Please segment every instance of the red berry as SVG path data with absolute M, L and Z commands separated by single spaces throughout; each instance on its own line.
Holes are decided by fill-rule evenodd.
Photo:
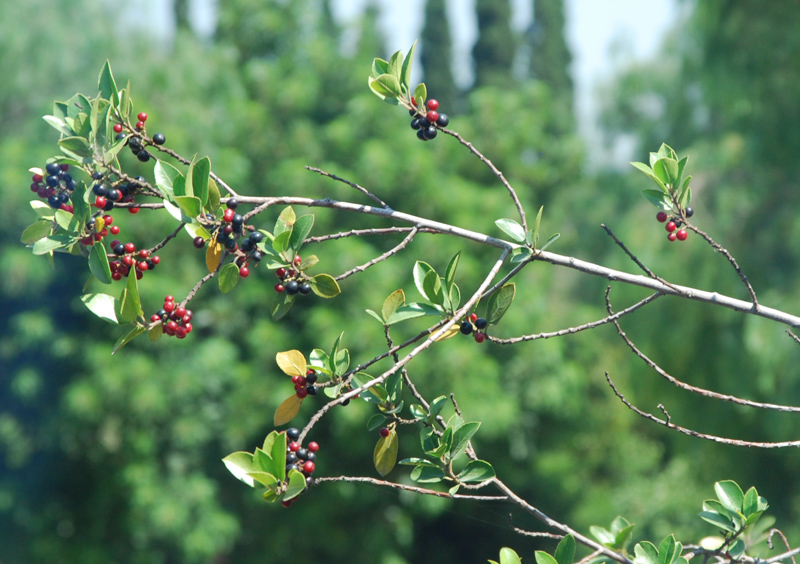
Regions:
M 672 232 L 668 234 L 668 240 L 671 242 L 675 241 L 677 237 L 677 236 L 675 232 Z
M 478 317 L 476 313 L 472 313 L 469 317 L 471 322 L 473 322 L 477 321 Z
M 171 295 L 166 295 L 164 299 L 165 303 L 168 302 L 174 302 L 174 297 Z
M 427 105 L 428 110 L 437 110 L 439 106 L 439 102 L 435 99 L 432 99 L 428 100 Z
M 182 318 L 187 314 L 187 310 L 182 306 L 178 306 L 174 311 L 175 315 L 180 318 Z
M 106 198 L 102 197 L 97 197 L 94 204 L 95 207 L 101 209 L 105 207 L 107 202 Z
M 95 233 L 93 237 L 95 241 L 99 241 L 102 240 L 103 236 L 102 233 Z
M 160 262 L 160 257 L 158 256 L 152 256 L 151 261 L 154 265 L 158 265 Z
M 289 451 L 293 452 L 297 452 L 300 448 L 300 447 L 299 443 L 293 441 L 289 443 L 288 447 Z
M 145 271 L 148 270 L 148 266 L 147 262 L 143 261 L 136 265 L 137 270 L 141 271 Z
M 666 231 L 670 232 L 671 233 L 677 229 L 677 224 L 673 221 L 669 221 L 666 225 L 665 227 Z
M 65 163 L 60 165 L 60 170 L 65 172 L 69 170 L 70 166 L 69 165 Z
M 310 452 L 317 452 L 319 449 L 319 444 L 316 442 L 314 442 L 313 441 L 308 444 L 307 449 Z
M 283 292 L 285 288 L 283 284 L 282 284 L 279 283 L 274 286 L 274 290 L 279 293 Z
M 146 249 L 143 249 L 138 252 L 140 258 L 146 258 L 149 256 L 150 252 L 150 251 Z
M 293 375 L 291 379 L 293 384 L 298 384 L 298 383 L 300 376 L 298 375 Z
M 477 343 L 483 343 L 486 337 L 485 333 L 479 332 L 474 333 L 474 338 Z
M 285 268 L 278 268 L 276 271 L 276 275 L 280 278 L 282 279 L 286 276 L 287 272 Z
M 122 132 L 123 128 L 122 124 L 121 124 L 118 123 L 114 125 L 113 129 L 115 133 L 119 133 Z
M 123 264 L 128 267 L 132 266 L 134 261 L 132 257 L 127 255 L 122 258 L 122 260 Z
M 250 272 L 249 268 L 247 266 L 244 266 L 240 267 L 239 272 L 240 277 L 245 278 L 249 276 Z
M 142 121 L 138 121 L 136 124 L 136 129 L 138 130 L 142 130 L 144 127 L 144 122 Z
M 161 318 L 156 314 L 152 314 L 154 315 L 151 315 L 150 321 L 153 323 L 160 321 L 161 321 Z
M 682 229 L 678 231 L 676 235 L 677 239 L 681 241 L 685 241 L 686 240 L 688 236 L 688 231 Z
M 138 213 L 140 208 L 136 207 L 130 207 L 132 208 L 128 208 L 129 213 L 132 214 L 136 214 Z
M 112 279 L 116 281 L 117 281 L 121 280 L 122 276 L 122 274 L 118 271 L 112 273 Z
M 315 469 L 315 463 L 312 461 L 306 461 L 303 465 L 303 472 L 307 475 L 309 475 L 313 473 Z
M 379 433 L 381 437 L 385 438 L 389 436 L 390 434 L 390 430 L 386 427 L 384 427 L 380 429 Z
M 170 313 L 174 311 L 175 309 L 175 305 L 174 301 L 165 301 L 163 307 L 165 311 L 165 312 Z
M 193 243 L 194 246 L 199 249 L 203 248 L 205 245 L 205 240 L 202 236 L 198 236 L 194 238 Z
M 99 235 L 100 235 L 102 239 L 102 237 L 106 237 L 108 234 L 108 229 L 104 228 L 100 231 Z
M 235 212 L 232 208 L 227 208 L 224 212 L 223 216 L 223 220 L 228 223 L 232 221 L 234 214 L 235 216 Z
M 37 184 L 42 182 L 43 181 L 43 177 L 42 175 L 37 173 L 32 176 L 32 181 Z
M 281 501 L 281 505 L 286 508 L 289 508 L 292 504 L 294 500 L 295 499 L 290 499 L 292 500 L 283 500 Z
M 175 331 L 175 333 L 176 337 L 180 339 L 184 339 L 186 336 L 188 332 L 185 327 L 179 326 Z
M 178 324 L 174 321 L 171 320 L 166 323 L 166 326 L 167 332 L 175 332 L 178 327 Z
M 296 390 L 296 394 L 298 398 L 303 399 L 308 395 L 307 389 L 304 387 L 302 387 Z
M 307 381 L 305 377 L 303 376 L 298 376 L 297 382 L 295 382 L 299 385 L 304 387 L 307 383 Z
M 109 230 L 111 234 L 115 235 L 119 234 L 120 230 L 120 227 L 116 225 L 114 225 Z
M 426 115 L 426 117 L 431 123 L 435 123 L 438 119 L 439 117 L 439 113 L 435 111 L 431 110 L 429 110 Z
M 294 259 L 294 265 L 298 266 L 299 265 L 302 263 L 302 259 L 299 254 Z
M 666 212 L 660 210 L 657 214 L 656 218 L 659 222 L 663 223 L 667 220 L 667 216 Z
M 134 243 L 130 242 L 129 242 L 124 245 L 125 252 L 131 254 L 135 252 L 136 248 Z
M 143 276 L 143 272 L 139 270 L 136 270 L 136 279 L 140 281 Z
M 112 250 L 117 246 L 121 244 L 121 241 L 120 241 L 116 239 L 110 243 L 110 247 Z
M 411 99 L 411 104 L 416 107 L 417 105 L 416 99 L 413 95 Z
M 148 116 L 145 112 L 142 112 L 137 115 L 137 119 L 142 122 L 144 122 L 147 120 Z
M 185 323 L 184 321 L 184 325 L 183 325 L 186 330 L 187 334 L 191 332 L 193 328 L 192 324 L 190 323 Z

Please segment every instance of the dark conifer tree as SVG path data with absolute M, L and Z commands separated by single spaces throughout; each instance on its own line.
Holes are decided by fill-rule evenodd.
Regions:
M 510 27 L 511 9 L 510 0 L 476 0 L 476 12 L 479 32 L 478 39 L 473 48 L 473 56 L 475 75 L 474 87 L 478 87 L 492 84 L 507 86 L 512 79 L 511 71 L 516 52 L 517 40 Z
M 425 10 L 425 21 L 421 36 L 421 41 L 417 48 L 421 48 L 420 58 L 424 73 L 424 79 L 430 95 L 450 105 L 454 102 L 457 96 L 457 89 L 455 85 L 452 70 L 452 48 L 445 0 L 427 0 Z
M 564 33 L 565 25 L 564 0 L 533 0 L 534 18 L 525 38 L 530 50 L 529 67 L 529 76 L 534 79 L 541 80 L 549 84 L 555 96 L 568 102 L 568 106 L 572 107 L 573 89 L 573 83 L 570 73 L 570 65 L 572 58 Z

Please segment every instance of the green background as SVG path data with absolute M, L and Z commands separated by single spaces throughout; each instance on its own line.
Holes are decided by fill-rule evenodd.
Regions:
M 77 91 L 94 96 L 98 71 L 109 58 L 119 83 L 132 82 L 135 111 L 147 111 L 149 132 L 162 131 L 179 154 L 210 155 L 214 171 L 244 194 L 328 197 L 367 203 L 356 191 L 302 169 L 315 165 L 368 187 L 396 209 L 499 236 L 493 220 L 515 214 L 509 198 L 487 168 L 449 137 L 420 144 L 404 112 L 380 102 L 365 85 L 372 57 L 389 58 L 375 23 L 375 10 L 365 12 L 355 52 L 341 55 L 341 34 L 325 2 L 223 1 L 214 38 L 200 39 L 189 30 L 179 1 L 175 40 L 157 40 L 142 26 L 131 29 L 114 9 L 89 0 L 31 1 L 4 5 L 0 31 L 0 309 L 0 563 L 345 562 L 484 562 L 506 544 L 531 561 L 535 549 L 553 550 L 553 542 L 516 535 L 510 527 L 543 530 L 521 511 L 490 502 L 449 502 L 361 484 L 325 484 L 303 495 L 290 510 L 267 504 L 228 473 L 219 460 L 233 450 L 252 450 L 271 429 L 274 410 L 292 389 L 273 361 L 278 350 L 329 348 L 338 334 L 358 362 L 383 350 L 382 330 L 363 309 L 379 309 L 385 296 L 400 287 L 417 300 L 410 272 L 416 259 L 443 270 L 452 254 L 462 251 L 458 282 L 464 293 L 477 285 L 496 251 L 440 236 L 420 236 L 398 256 L 344 282 L 337 300 L 302 299 L 280 324 L 269 319 L 275 276 L 260 268 L 226 296 L 209 283 L 192 302 L 195 331 L 186 339 L 136 340 L 112 358 L 109 350 L 123 331 L 93 317 L 78 300 L 88 274 L 83 260 L 56 255 L 55 269 L 17 242 L 31 221 L 28 167 L 41 166 L 56 152 L 56 133 L 39 118 Z M 685 244 L 670 243 L 640 191 L 651 186 L 643 175 L 610 165 L 587 170 L 587 156 L 602 152 L 621 135 L 633 135 L 642 161 L 664 141 L 690 158 L 696 223 L 735 255 L 765 305 L 799 312 L 800 224 L 797 220 L 800 125 L 800 13 L 795 2 L 745 3 L 717 0 L 699 3 L 671 34 L 661 54 L 609 83 L 603 93 L 604 147 L 587 146 L 576 136 L 561 1 L 535 2 L 546 32 L 514 39 L 527 65 L 508 55 L 508 3 L 478 0 L 480 34 L 475 55 L 477 83 L 464 92 L 452 85 L 449 37 L 436 26 L 425 26 L 419 46 L 429 88 L 455 129 L 493 160 L 517 189 L 530 217 L 544 204 L 543 234 L 562 233 L 552 250 L 634 273 L 636 268 L 598 226 L 604 222 L 651 268 L 671 281 L 746 299 L 744 288 L 727 262 L 693 234 Z M 482 421 L 475 448 L 519 494 L 555 518 L 585 531 L 620 514 L 637 524 L 634 539 L 658 541 L 671 532 L 690 544 L 715 531 L 696 516 L 716 480 L 733 479 L 767 497 L 784 533 L 797 539 L 797 452 L 734 448 L 693 439 L 647 423 L 623 407 L 604 382 L 606 369 L 630 400 L 652 413 L 661 402 L 678 424 L 718 435 L 760 441 L 797 440 L 800 425 L 789 415 L 759 412 L 693 396 L 668 385 L 631 354 L 610 326 L 598 330 L 510 347 L 453 338 L 409 365 L 410 374 L 428 397 L 455 392 L 466 419 Z M 695 385 L 760 401 L 798 404 L 796 346 L 779 325 L 706 305 L 666 297 L 622 321 L 625 330 L 646 353 L 676 377 Z M 495 333 L 503 337 L 551 331 L 602 318 L 605 281 L 541 263 L 519 274 L 517 300 Z M 370 456 L 378 435 L 365 430 L 371 408 L 357 400 L 325 418 L 310 437 L 319 442 L 318 475 L 376 476 Z M 205 271 L 204 261 L 185 235 L 161 251 L 162 265 L 140 283 L 146 313 L 157 311 L 166 292 L 182 298 Z M 316 246 L 320 271 L 337 274 L 377 256 L 401 238 L 343 239 Z M 114 212 L 124 238 L 150 247 L 175 227 L 166 213 L 143 210 L 137 216 Z M 317 209 L 314 234 L 386 224 L 376 219 Z M 647 295 L 643 290 L 614 285 L 610 296 L 618 309 Z M 416 432 L 401 428 L 401 457 L 418 455 Z M 152 180 L 152 163 L 143 166 L 123 156 L 129 169 Z M 396 328 L 398 339 L 425 327 L 421 319 Z M 442 2 L 429 0 L 429 21 L 442 13 Z M 399 466 L 388 478 L 408 483 L 407 469 Z M 305 421 L 313 411 L 307 401 L 298 419 Z M 257 218 L 270 227 L 275 214 Z

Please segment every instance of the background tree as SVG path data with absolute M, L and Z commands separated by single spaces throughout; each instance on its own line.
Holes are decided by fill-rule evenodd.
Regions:
M 478 38 L 472 49 L 472 56 L 474 64 L 474 87 L 489 85 L 499 86 L 508 85 L 512 75 L 512 67 L 516 52 L 518 41 L 510 26 L 511 16 L 511 8 L 509 0 L 477 0 L 475 6 L 478 25 Z
M 423 79 L 429 89 L 430 95 L 454 104 L 458 99 L 458 92 L 454 81 L 452 69 L 452 51 L 451 38 L 445 0 L 427 0 L 425 4 L 424 24 L 421 32 L 419 48 L 421 48 L 420 58 L 423 68 L 424 75 Z
M 573 82 L 570 72 L 572 57 L 565 36 L 564 0 L 533 0 L 533 21 L 526 32 L 524 40 L 529 55 L 528 73 L 530 77 L 544 82 L 550 86 L 556 99 L 560 101 L 570 110 L 573 105 Z

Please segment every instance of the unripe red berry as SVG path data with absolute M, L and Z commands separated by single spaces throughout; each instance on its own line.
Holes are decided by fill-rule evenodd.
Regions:
M 431 99 L 427 101 L 427 106 L 428 110 L 437 110 L 439 106 L 439 101 L 435 99 Z
M 104 215 L 102 218 L 105 225 L 111 225 L 113 222 L 113 217 L 109 215 Z
M 176 306 L 174 302 L 172 301 L 165 301 L 163 307 L 164 310 L 168 313 L 170 313 L 174 311 Z
M 688 236 L 688 232 L 682 229 L 677 231 L 676 235 L 677 239 L 681 241 L 685 241 L 686 240 Z
M 180 339 L 184 339 L 186 336 L 188 332 L 185 327 L 179 326 L 175 331 L 175 333 L 176 337 Z
M 166 295 L 164 299 L 165 302 L 174 302 L 174 297 L 171 295 Z
M 123 129 L 123 125 L 118 123 L 113 126 L 114 133 L 121 133 Z
M 174 311 L 175 315 L 180 318 L 182 318 L 187 314 L 187 310 L 182 306 L 178 306 Z
M 309 475 L 313 473 L 315 469 L 315 463 L 312 461 L 306 461 L 303 465 L 303 473 L 307 475 Z
M 307 389 L 304 387 L 302 387 L 296 390 L 296 394 L 298 398 L 303 399 L 308 395 Z
M 168 333 L 171 332 L 175 332 L 178 327 L 178 324 L 174 321 L 171 320 L 166 323 L 166 329 Z
M 283 507 L 288 508 L 291 506 L 294 500 L 295 499 L 290 499 L 292 500 L 283 500 L 280 502 Z
M 149 266 L 148 266 L 147 262 L 143 261 L 141 262 L 139 262 L 136 266 L 137 270 L 141 271 L 145 271 L 148 270 Z
M 224 211 L 223 216 L 223 220 L 226 222 L 230 223 L 232 221 L 234 214 L 235 216 L 235 212 L 232 208 L 228 208 Z
M 156 314 L 152 314 L 154 315 L 151 315 L 150 321 L 153 323 L 160 321 L 161 321 L 161 318 Z
M 286 276 L 287 272 L 285 268 L 278 268 L 276 271 L 276 275 L 280 278 L 282 279 L 283 278 Z
M 301 264 L 302 263 L 302 259 L 299 254 L 294 259 L 294 265 L 297 266 Z
M 158 265 L 160 262 L 160 257 L 158 256 L 152 256 L 151 261 L 154 265 Z
M 112 280 L 118 281 L 122 279 L 122 274 L 118 271 L 112 273 Z
M 111 234 L 115 235 L 119 234 L 120 230 L 120 227 L 116 225 L 114 225 L 109 230 Z
M 668 240 L 671 242 L 675 241 L 677 237 L 677 236 L 675 232 L 672 232 L 668 234 Z
M 134 261 L 132 257 L 127 255 L 122 258 L 122 260 L 123 264 L 128 267 L 132 266 Z
M 186 330 L 187 334 L 191 332 L 193 328 L 192 324 L 190 323 L 185 323 L 185 321 L 183 326 L 184 326 Z
M 390 434 L 390 430 L 386 427 L 384 427 L 380 429 L 379 433 L 381 437 L 385 438 L 389 436 Z
M 670 233 L 674 232 L 677 228 L 677 224 L 673 221 L 669 221 L 664 228 Z
M 93 204 L 95 208 L 101 209 L 105 207 L 107 202 L 106 198 L 104 197 L 97 197 L 94 204 Z
M 124 245 L 125 252 L 131 254 L 135 252 L 136 250 L 135 244 L 131 242 L 129 242 Z
M 143 129 L 144 127 L 144 122 L 142 121 L 138 121 L 136 124 L 136 129 L 139 130 Z
M 300 448 L 300 444 L 295 441 L 293 441 L 289 443 L 288 447 L 289 451 L 294 452 L 296 453 Z
M 474 322 L 478 319 L 478 317 L 476 313 L 471 313 L 469 317 L 471 322 L 475 323 Z
M 308 444 L 307 449 L 309 452 L 313 452 L 316 453 L 319 449 L 319 444 L 316 442 L 314 442 L 313 441 Z
M 137 119 L 140 121 L 144 122 L 147 120 L 148 116 L 145 112 L 142 112 L 137 115 Z
M 284 285 L 279 283 L 274 286 L 274 290 L 279 293 L 283 292 L 285 289 Z
M 42 175 L 37 173 L 32 176 L 32 181 L 37 184 L 42 182 L 43 181 L 43 177 Z
M 477 332 L 474 334 L 474 338 L 477 343 L 483 343 L 486 338 L 486 337 L 485 333 L 481 332 Z
M 248 267 L 247 266 L 244 266 L 240 267 L 239 272 L 240 277 L 245 278 L 249 276 L 250 272 Z
M 663 223 L 667 220 L 667 216 L 666 212 L 660 210 L 657 214 L 656 218 L 659 222 Z
M 427 112 L 426 117 L 431 123 L 435 123 L 438 119 L 440 114 L 436 111 L 431 110 Z
M 132 208 L 128 208 L 129 213 L 132 214 L 136 214 L 138 213 L 140 208 L 136 207 L 130 207 Z
M 150 255 L 150 251 L 146 249 L 141 249 L 138 254 L 140 258 L 146 258 Z

